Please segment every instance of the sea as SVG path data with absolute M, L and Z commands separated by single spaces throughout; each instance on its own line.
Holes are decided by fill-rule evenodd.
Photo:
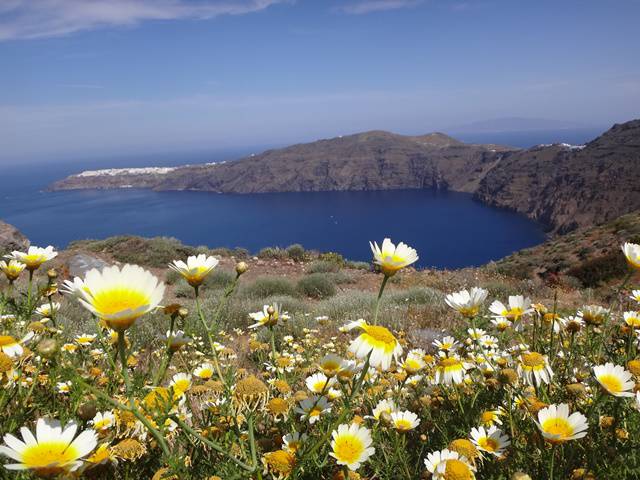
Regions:
M 308 249 L 337 252 L 352 260 L 368 261 L 371 257 L 369 241 L 380 242 L 386 237 L 407 243 L 419 252 L 419 267 L 458 268 L 481 265 L 546 240 L 543 226 L 519 214 L 478 203 L 470 194 L 430 190 L 342 192 L 276 193 L 239 195 L 202 192 L 158 192 L 136 189 L 50 192 L 45 189 L 52 182 L 83 170 L 105 168 L 160 166 L 201 163 L 239 158 L 252 151 L 245 149 L 196 153 L 134 156 L 85 160 L 52 159 L 46 163 L 0 166 L 0 219 L 16 226 L 36 245 L 63 248 L 73 240 L 105 238 L 116 235 L 165 236 L 174 237 L 189 245 L 216 247 L 242 247 L 254 253 L 267 246 L 285 247 L 298 242 Z M 574 131 L 561 131 L 502 135 L 490 134 L 456 135 L 462 140 L 477 143 L 503 143 L 523 147 L 544 143 L 562 142 L 580 144 L 596 136 L 585 132 L 582 137 Z

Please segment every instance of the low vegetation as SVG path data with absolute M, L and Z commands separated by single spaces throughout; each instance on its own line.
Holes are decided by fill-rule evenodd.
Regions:
M 293 277 L 250 275 L 265 257 L 247 263 L 241 255 L 229 269 L 230 250 L 215 258 L 205 248 L 187 249 L 173 240 L 157 239 L 153 250 L 116 252 L 116 246 L 140 246 L 137 239 L 124 238 L 78 243 L 74 247 L 120 259 L 138 258 L 144 267 L 130 264 L 89 271 L 82 278 L 66 279 L 50 268 L 57 254 L 52 248 L 15 252 L 0 267 L 6 278 L 0 286 L 0 371 L 4 470 L 3 478 L 216 479 L 528 479 L 638 478 L 640 474 L 640 312 L 640 245 L 627 244 L 616 262 L 624 264 L 623 279 L 595 302 L 594 292 L 506 277 L 494 271 L 408 272 L 417 255 L 410 247 L 397 248 L 388 240 L 374 250 L 375 275 L 332 254 L 321 256 L 297 248 L 284 250 L 284 272 L 303 262 Z M 158 262 L 171 252 L 180 254 L 170 260 L 170 274 Z

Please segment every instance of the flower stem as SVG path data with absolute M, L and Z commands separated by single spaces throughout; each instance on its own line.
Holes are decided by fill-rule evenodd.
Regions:
M 380 301 L 387 282 L 389 278 L 389 276 L 385 274 L 380 287 L 376 301 L 375 308 L 374 312 L 373 325 L 377 325 L 377 321 L 379 309 Z

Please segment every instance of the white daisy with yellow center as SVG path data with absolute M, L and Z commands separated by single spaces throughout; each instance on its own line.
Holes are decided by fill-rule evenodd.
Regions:
M 426 363 L 424 360 L 425 352 L 421 349 L 413 349 L 407 353 L 407 355 L 404 361 L 401 366 L 407 373 L 411 374 L 415 374 L 421 371 L 426 367 Z
M 397 246 L 393 244 L 389 238 L 384 238 L 381 249 L 376 242 L 370 242 L 371 249 L 374 257 L 374 262 L 386 276 L 393 276 L 401 269 L 415 263 L 419 258 L 415 249 L 412 248 L 401 242 Z
M 213 376 L 215 371 L 213 365 L 209 363 L 205 363 L 197 367 L 194 371 L 194 375 L 199 378 L 204 380 L 208 380 Z
M 304 442 L 309 436 L 305 433 L 301 434 L 298 432 L 292 432 L 294 433 L 284 435 L 282 438 L 283 442 L 283 449 L 295 455 L 299 451 L 302 446 Z
M 319 394 L 323 394 L 327 389 L 336 383 L 335 377 L 328 377 L 322 373 L 317 373 L 306 378 L 305 382 L 308 389 L 313 393 Z
M 92 421 L 90 422 L 94 429 L 99 432 L 103 432 L 109 429 L 115 425 L 115 415 L 110 411 L 103 412 L 97 412 Z
M 509 296 L 508 302 L 508 306 L 506 306 L 501 302 L 497 300 L 492 303 L 489 308 L 490 312 L 493 314 L 494 318 L 504 318 L 513 322 L 518 320 L 528 313 L 532 312 L 531 304 L 531 300 L 521 295 L 514 296 Z
M 633 390 L 635 386 L 632 373 L 628 371 L 621 366 L 610 363 L 593 367 L 594 376 L 601 386 L 610 394 L 619 397 L 634 397 Z
M 192 377 L 190 374 L 182 373 L 178 373 L 173 376 L 171 381 L 169 385 L 173 390 L 176 397 L 180 397 L 184 395 L 191 387 L 192 383 Z
M 631 327 L 635 329 L 640 327 L 640 312 L 634 311 L 628 311 L 623 313 L 623 317 L 626 324 Z
M 208 256 L 204 254 L 201 254 L 196 256 L 189 256 L 186 263 L 180 260 L 176 260 L 169 264 L 169 268 L 180 274 L 191 286 L 196 287 L 200 286 L 205 279 L 218 264 L 219 260 L 212 256 Z
M 34 246 L 30 246 L 26 252 L 14 251 L 10 254 L 5 256 L 6 258 L 18 261 L 25 265 L 27 270 L 32 271 L 36 270 L 44 263 L 56 257 L 58 253 L 54 251 L 54 246 L 48 246 L 44 248 Z
M 327 398 L 323 396 L 314 395 L 301 401 L 299 407 L 296 407 L 295 411 L 301 415 L 301 420 L 306 420 L 311 424 L 313 424 L 319 420 L 323 414 L 327 413 L 332 409 Z
M 51 315 L 57 313 L 60 309 L 61 305 L 57 302 L 53 302 L 49 303 L 46 303 L 38 307 L 35 311 L 36 314 L 43 317 L 51 317 Z
M 33 338 L 35 334 L 31 331 L 20 340 L 17 340 L 13 337 L 9 335 L 0 335 L 0 351 L 12 358 L 19 357 L 24 353 L 23 345 Z
M 5 275 L 9 282 L 12 282 L 19 278 L 22 271 L 26 268 L 25 264 L 16 260 L 10 260 L 8 262 L 4 261 L 0 261 L 0 269 Z
M 555 444 L 577 439 L 582 438 L 587 434 L 588 425 L 586 417 L 577 411 L 569 415 L 569 408 L 567 404 L 551 405 L 538 411 L 538 420 L 536 423 L 544 438 L 549 442 Z
M 471 464 L 463 455 L 456 459 L 447 459 L 439 464 L 433 476 L 434 479 L 453 480 L 475 480 L 475 475 L 476 467 Z
M 458 341 L 454 337 L 450 336 L 446 336 L 440 339 L 435 339 L 431 344 L 440 350 L 440 351 L 444 352 L 448 352 L 456 350 L 460 345 Z
M 383 415 L 390 418 L 391 414 L 392 413 L 398 410 L 395 402 L 391 399 L 381 399 L 377 404 L 372 411 L 372 416 L 365 416 L 365 418 L 370 418 L 379 421 L 383 418 Z
M 622 250 L 624 254 L 629 265 L 636 269 L 640 269 L 640 245 L 626 242 L 622 247 Z
M 104 268 L 101 272 L 94 268 L 87 273 L 83 283 L 84 287 L 79 291 L 81 304 L 104 322 L 107 326 L 117 331 L 123 331 L 130 327 L 140 317 L 158 307 L 164 294 L 165 285 L 157 279 L 154 275 L 138 266 L 127 264 L 121 269 L 116 266 Z
M 629 298 L 637 302 L 638 303 L 640 303 L 640 290 L 633 290 Z
M 462 476 L 458 477 L 451 476 L 448 478 L 459 478 L 461 479 L 474 478 L 473 474 L 474 468 L 470 465 L 468 460 L 457 452 L 447 449 L 442 450 L 429 453 L 424 461 L 424 463 L 427 469 L 431 474 L 433 478 L 440 479 L 445 478 L 444 473 L 446 471 L 447 463 L 451 462 L 449 469 L 453 474 L 453 470 L 459 470 Z
M 406 432 L 414 429 L 420 424 L 420 420 L 416 414 L 412 412 L 408 411 L 396 411 L 390 413 L 391 420 L 391 424 L 397 431 L 402 432 Z
M 539 385 L 543 383 L 548 384 L 553 376 L 553 372 L 549 364 L 547 356 L 536 352 L 526 352 L 521 355 L 518 365 L 518 374 L 522 377 L 532 386 Z
M 337 429 L 332 432 L 331 450 L 330 455 L 335 458 L 338 465 L 345 465 L 350 471 L 355 471 L 375 453 L 375 448 L 371 446 L 372 442 L 371 434 L 369 430 L 354 423 L 350 425 L 344 424 L 339 425 Z
M 494 426 L 490 427 L 486 430 L 483 426 L 477 428 L 473 428 L 470 433 L 471 440 L 477 446 L 478 450 L 489 453 L 497 457 L 501 457 L 504 453 L 505 450 L 511 443 L 508 436 L 503 433 L 500 429 Z
M 349 331 L 354 328 L 358 328 L 363 331 L 356 339 L 351 342 L 348 351 L 352 353 L 359 359 L 364 359 L 371 353 L 369 362 L 371 367 L 377 368 L 384 371 L 389 370 L 393 359 L 397 360 L 402 353 L 402 347 L 396 338 L 386 327 L 374 325 L 370 325 L 361 319 L 346 326 Z
M 98 336 L 95 334 L 80 334 L 75 337 L 75 341 L 78 345 L 85 346 L 91 345 L 95 340 Z
M 472 318 L 478 315 L 480 308 L 488 296 L 488 291 L 478 287 L 474 287 L 469 290 L 463 290 L 449 294 L 445 298 L 445 303 L 465 317 Z
M 455 356 L 441 356 L 436 366 L 435 370 L 434 383 L 446 385 L 459 384 L 463 383 L 466 371 L 471 367 L 471 365 L 462 361 L 459 357 Z
M 249 317 L 256 322 L 247 328 L 257 328 L 261 326 L 273 327 L 278 324 L 279 321 L 288 321 L 290 317 L 287 312 L 282 312 L 279 304 L 275 303 L 272 305 L 264 305 L 261 312 L 250 313 Z
M 3 465 L 7 470 L 29 470 L 41 477 L 54 477 L 75 471 L 82 466 L 82 459 L 91 453 L 97 444 L 97 438 L 94 430 L 86 430 L 75 437 L 78 426 L 74 423 L 70 423 L 63 429 L 58 421 L 46 419 L 37 419 L 35 437 L 27 427 L 21 427 L 22 441 L 10 434 L 4 436 L 5 445 L 0 446 L 0 454 L 13 458 L 17 463 Z

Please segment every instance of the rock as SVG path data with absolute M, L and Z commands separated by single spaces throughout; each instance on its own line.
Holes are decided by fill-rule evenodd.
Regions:
M 28 248 L 30 244 L 30 242 L 26 236 L 13 226 L 4 222 L 0 221 L 0 254 L 4 255 L 5 254 L 15 250 L 24 250 Z
M 96 257 L 85 254 L 76 254 L 68 262 L 69 271 L 72 276 L 83 277 L 87 271 L 95 268 L 99 270 L 109 265 L 106 262 Z

